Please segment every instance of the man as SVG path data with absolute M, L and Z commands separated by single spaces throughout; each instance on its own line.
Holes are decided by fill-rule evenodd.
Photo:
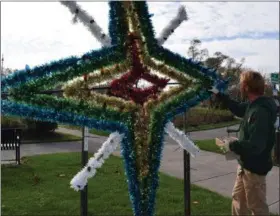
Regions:
M 249 102 L 247 103 L 239 103 L 230 99 L 227 95 L 220 93 L 214 86 L 210 91 L 216 94 L 216 95 L 229 109 L 233 114 L 243 119 L 243 120 L 240 126 L 239 139 L 225 144 L 227 147 L 228 151 L 232 151 L 240 157 L 239 162 L 238 172 L 232 195 L 232 215 L 262 215 L 269 216 L 269 210 L 266 199 L 266 176 L 273 166 L 271 155 L 275 139 L 275 129 L 274 125 L 276 120 L 277 108 L 273 99 L 264 96 L 265 82 L 261 74 L 253 71 L 249 71 L 247 72 L 243 72 L 240 77 L 240 88 L 242 96 L 247 98 Z

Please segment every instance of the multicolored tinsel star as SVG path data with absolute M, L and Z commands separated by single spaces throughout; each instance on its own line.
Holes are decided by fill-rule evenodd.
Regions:
M 99 41 L 105 46 L 101 49 L 89 52 L 80 57 L 71 57 L 29 69 L 18 71 L 1 81 L 2 91 L 9 92 L 9 98 L 1 101 L 2 105 L 2 115 L 15 115 L 40 120 L 88 127 L 113 132 L 117 131 L 123 135 L 121 146 L 121 152 L 124 160 L 130 196 L 135 216 L 152 216 L 154 212 L 156 191 L 158 187 L 158 173 L 163 145 L 163 141 L 166 125 L 177 115 L 182 113 L 210 97 L 210 93 L 206 90 L 214 84 L 220 91 L 226 88 L 226 82 L 220 79 L 215 71 L 204 67 L 199 63 L 175 54 L 160 45 L 166 40 L 172 29 L 160 40 L 156 40 L 148 11 L 147 3 L 138 1 L 134 2 L 125 2 L 115 1 L 110 3 L 110 14 L 109 37 L 99 31 L 93 35 L 99 35 Z M 110 96 L 89 91 L 89 85 L 110 81 Z M 63 83 L 66 98 L 40 94 L 39 91 L 51 89 Z M 142 89 L 138 88 L 134 85 L 141 79 L 151 82 L 153 86 Z M 181 84 L 177 87 L 164 90 L 170 79 L 175 80 Z M 85 17 L 88 21 L 88 27 L 97 26 L 94 19 Z M 78 8 L 69 7 L 72 12 L 77 14 L 81 12 Z M 165 76 L 160 79 L 159 74 Z

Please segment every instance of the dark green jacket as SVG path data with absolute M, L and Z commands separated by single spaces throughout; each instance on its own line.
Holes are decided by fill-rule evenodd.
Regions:
M 218 96 L 225 104 L 233 114 L 243 119 L 240 126 L 239 139 L 240 140 L 230 143 L 230 150 L 234 152 L 240 156 L 239 164 L 244 168 L 254 173 L 261 175 L 265 175 L 271 170 L 273 165 L 272 160 L 272 151 L 275 141 L 275 129 L 274 125 L 277 117 L 277 108 L 276 104 L 273 99 L 265 96 L 260 97 L 251 103 L 239 103 L 231 99 L 226 95 L 220 93 Z

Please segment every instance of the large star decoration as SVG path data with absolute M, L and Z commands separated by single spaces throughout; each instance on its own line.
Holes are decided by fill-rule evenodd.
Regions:
M 2 101 L 2 113 L 6 115 L 14 115 L 41 120 L 88 127 L 112 132 L 117 131 L 125 136 L 122 140 L 121 151 L 125 164 L 125 168 L 134 215 L 144 216 L 150 216 L 154 214 L 154 209 L 156 190 L 158 186 L 158 172 L 163 144 L 164 131 L 166 124 L 172 120 L 174 116 L 182 113 L 211 96 L 207 88 L 214 85 L 222 91 L 227 83 L 220 79 L 214 70 L 205 68 L 198 63 L 171 52 L 160 45 L 159 41 L 155 39 L 152 25 L 146 2 L 121 2 L 115 1 L 110 3 L 110 14 L 109 37 L 100 32 L 99 40 L 105 44 L 102 49 L 89 52 L 80 57 L 71 57 L 32 68 L 19 71 L 1 81 L 2 91 L 9 92 L 10 97 Z M 103 82 L 110 80 L 110 96 L 89 91 L 89 86 Z M 64 83 L 66 98 L 40 94 L 40 90 L 47 90 Z M 143 89 L 139 89 L 134 85 L 141 79 L 151 82 L 153 86 Z M 177 87 L 164 90 L 170 79 L 175 80 L 181 84 Z M 94 19 L 90 19 L 88 25 L 96 25 Z M 76 14 L 80 10 L 71 8 Z M 165 75 L 162 79 L 157 74 Z M 83 74 L 85 79 L 79 79 Z

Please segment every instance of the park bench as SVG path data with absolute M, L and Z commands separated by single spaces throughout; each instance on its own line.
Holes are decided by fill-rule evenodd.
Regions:
M 17 128 L 7 128 L 5 129 L 1 129 L 1 151 L 11 150 L 15 150 L 15 159 L 11 160 L 4 160 L 7 161 L 16 161 L 19 166 L 20 164 L 20 150 L 21 138 L 22 130 Z
M 229 138 L 230 136 L 230 134 L 235 133 L 236 137 L 238 137 L 238 134 L 240 130 L 240 124 L 238 128 L 233 128 L 227 127 L 227 131 L 226 129 L 228 136 Z

